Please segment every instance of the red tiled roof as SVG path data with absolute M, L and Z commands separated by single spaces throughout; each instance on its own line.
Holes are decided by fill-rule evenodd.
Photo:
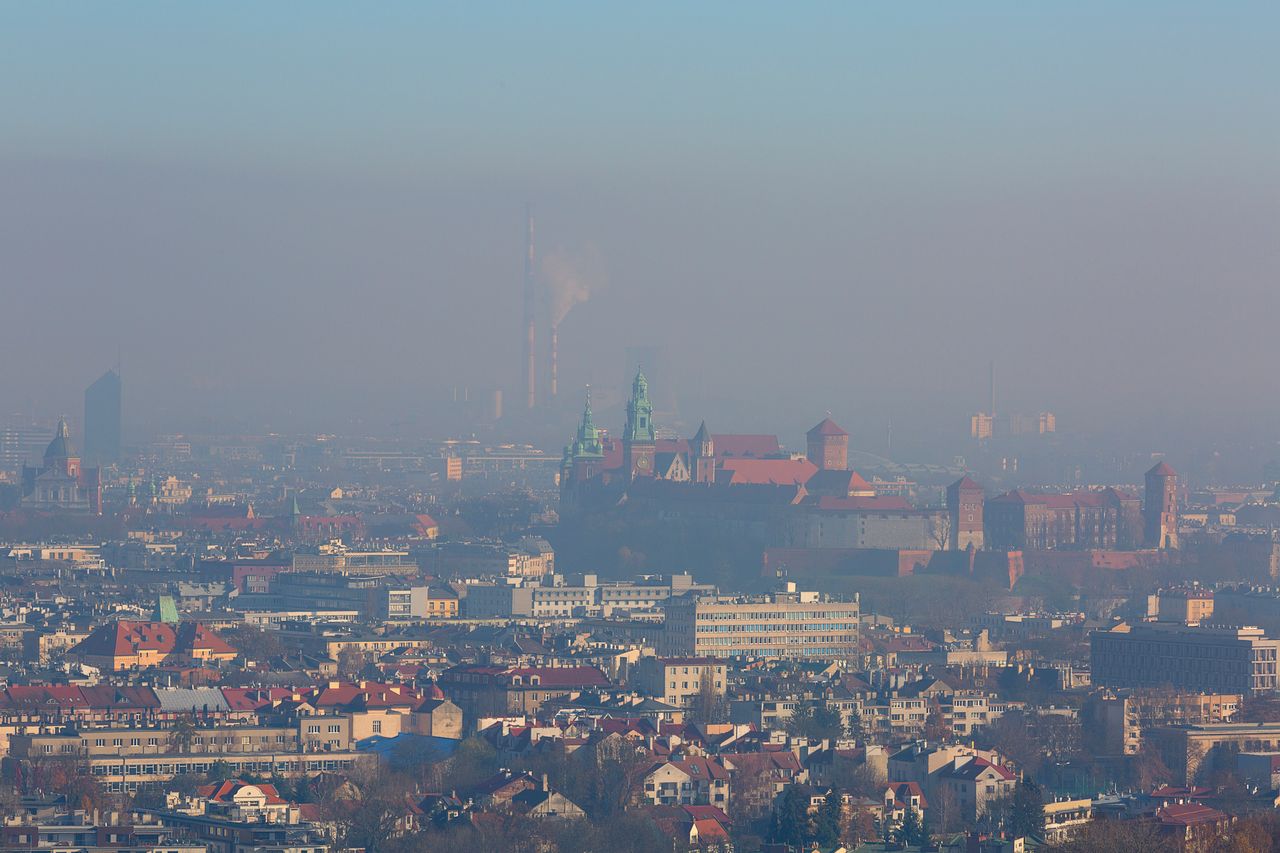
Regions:
M 839 427 L 829 416 L 808 431 L 807 436 L 847 436 L 848 432 Z
M 993 763 L 983 758 L 976 756 L 960 767 L 944 771 L 944 775 L 951 778 L 971 780 L 975 779 L 989 768 L 993 770 L 1005 780 L 1012 780 L 1016 778 L 1012 772 L 1003 766 Z
M 365 708 L 411 707 L 420 703 L 422 695 L 407 686 L 368 682 L 356 683 L 330 683 L 310 691 L 309 697 L 315 707 L 344 707 L 358 704 Z
M 547 687 L 568 687 L 607 686 L 609 682 L 604 673 L 594 667 L 586 666 L 577 666 L 573 667 L 526 667 L 507 669 L 507 674 L 514 676 L 521 676 L 524 684 L 529 684 L 531 677 L 538 677 L 540 686 Z
M 98 627 L 70 651 L 75 654 L 105 657 L 118 657 L 135 655 L 143 651 L 153 651 L 166 655 L 176 653 L 189 653 L 197 649 L 208 650 L 216 654 L 235 655 L 235 650 L 210 629 L 197 623 L 183 622 L 176 627 L 162 622 L 119 620 Z
M 905 805 L 913 795 L 919 798 L 921 808 L 927 808 L 927 802 L 922 789 L 917 782 L 889 782 L 886 793 L 892 792 L 895 802 Z
M 983 488 L 975 481 L 967 475 L 966 475 L 951 485 L 951 487 L 962 491 L 983 491 Z
M 1175 477 L 1177 472 L 1163 460 L 1150 469 L 1146 472 L 1146 476 Z
M 188 651 L 198 649 L 207 650 L 215 654 L 235 655 L 237 651 L 213 631 L 201 624 L 193 622 L 181 622 L 177 630 L 177 648 L 183 651 Z
M 1202 798 L 1210 795 L 1214 792 L 1206 787 L 1168 786 L 1166 785 L 1153 790 L 1150 796 L 1156 799 L 1179 798 Z
M 34 711 L 58 709 L 63 710 L 89 707 L 80 687 L 59 685 L 43 686 L 14 685 L 6 688 L 5 695 L 10 706 L 19 710 L 25 709 Z
M 759 485 L 803 485 L 819 469 L 807 459 L 750 459 L 740 458 L 722 460 L 719 466 L 721 470 L 729 473 L 728 482 L 732 485 L 754 484 Z M 721 478 L 718 472 L 717 479 Z
M 729 825 L 733 822 L 720 807 L 709 805 L 685 805 L 681 807 L 692 818 L 696 820 L 713 820 L 725 826 Z
M 251 784 L 237 779 L 223 781 L 219 784 L 202 786 L 197 789 L 197 793 L 201 796 L 214 801 L 224 803 L 229 803 L 233 801 L 235 794 Z M 251 785 L 260 790 L 264 796 L 266 804 L 277 805 L 287 802 L 281 798 L 278 791 L 273 785 L 264 783 Z
M 87 705 L 95 709 L 131 709 L 160 708 L 160 702 L 153 690 L 148 687 L 120 686 L 102 684 L 81 687 L 80 691 Z
M 1011 491 L 992 499 L 991 503 L 1001 504 L 1012 503 L 1019 503 L 1044 506 L 1051 509 L 1066 509 L 1105 506 L 1111 499 L 1136 500 L 1135 496 L 1120 490 L 1110 488 L 1102 490 L 1065 493 L 1032 493 L 1019 489 Z
M 738 770 L 748 772 L 751 776 L 769 771 L 778 770 L 795 774 L 800 772 L 802 768 L 797 756 L 789 750 L 735 753 L 722 754 L 721 758 L 726 760 Z
M 274 701 L 281 701 L 289 699 L 293 696 L 295 691 L 288 688 L 235 688 L 225 687 L 220 690 L 228 706 L 232 711 L 255 711 L 272 705 Z
M 873 511 L 896 511 L 913 510 L 912 504 L 904 498 L 897 496 L 859 497 L 844 497 L 822 496 L 817 499 L 816 504 L 819 510 L 830 511 L 852 510 Z
M 1222 812 L 1199 803 L 1185 803 L 1170 805 L 1158 810 L 1156 814 L 1162 824 L 1168 826 L 1189 827 L 1210 824 L 1215 824 L 1226 819 L 1226 815 Z

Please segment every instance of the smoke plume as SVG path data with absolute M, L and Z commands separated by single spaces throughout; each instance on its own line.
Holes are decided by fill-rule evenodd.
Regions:
M 578 253 L 572 253 L 559 249 L 545 256 L 541 263 L 542 278 L 545 283 L 551 326 L 556 327 L 575 306 L 587 301 L 593 292 L 600 289 L 607 280 L 603 260 L 594 248 L 588 247 Z

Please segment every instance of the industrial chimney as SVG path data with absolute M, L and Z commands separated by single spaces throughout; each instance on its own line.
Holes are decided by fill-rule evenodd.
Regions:
M 556 400 L 558 392 L 558 325 L 552 325 L 550 329 L 550 374 L 549 391 L 552 404 Z
M 523 298 L 524 320 L 526 328 L 525 355 L 526 388 L 527 392 L 527 409 L 533 409 L 536 405 L 535 329 L 535 309 L 536 299 L 534 279 L 534 220 L 526 204 L 526 214 L 527 224 Z

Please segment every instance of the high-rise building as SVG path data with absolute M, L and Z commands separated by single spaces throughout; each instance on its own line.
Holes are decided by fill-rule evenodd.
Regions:
M 992 437 L 994 430 L 994 417 L 986 413 L 977 413 L 971 417 L 971 437 L 975 439 L 982 440 L 988 439 Z
M 1166 462 L 1160 462 L 1145 474 L 1145 500 L 1144 504 L 1145 538 L 1147 546 L 1162 549 L 1178 549 L 1177 473 Z
M 52 427 L 46 424 L 34 424 L 17 423 L 0 427 L 0 470 L 11 471 L 19 471 L 27 464 L 39 462 L 48 443 Z
M 85 390 L 84 415 L 84 458 L 87 465 L 109 465 L 119 463 L 121 455 L 122 386 L 120 374 L 115 370 L 109 370 Z

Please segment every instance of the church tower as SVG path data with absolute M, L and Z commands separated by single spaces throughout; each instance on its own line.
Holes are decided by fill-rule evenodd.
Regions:
M 714 483 L 716 466 L 714 442 L 703 420 L 689 447 L 691 478 L 693 482 L 709 484 Z
M 631 398 L 628 403 L 625 429 L 623 437 L 624 465 L 630 478 L 653 476 L 656 447 L 656 438 L 652 418 L 653 406 L 648 397 L 647 382 L 642 372 L 638 371 L 633 382 Z
M 590 389 L 588 385 L 582 418 L 577 430 L 570 442 L 565 448 L 562 457 L 560 473 L 560 486 L 562 507 L 568 509 L 572 502 L 576 489 L 590 479 L 598 474 L 603 463 L 604 449 L 598 429 L 594 426 L 590 395 Z

